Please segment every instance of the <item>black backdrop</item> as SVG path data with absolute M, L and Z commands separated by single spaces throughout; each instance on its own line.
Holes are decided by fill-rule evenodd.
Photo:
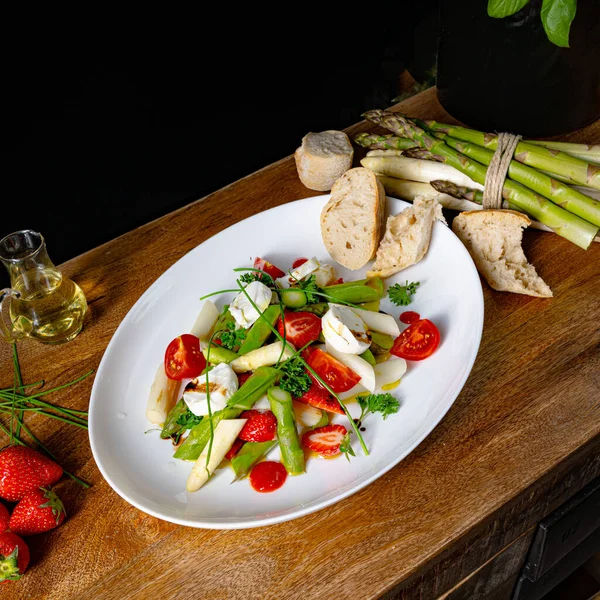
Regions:
M 57 264 L 196 199 L 294 151 L 305 132 L 350 126 L 368 108 L 388 106 L 398 91 L 398 76 L 406 66 L 419 79 L 435 62 L 437 8 L 435 1 L 363 6 L 363 13 L 338 7 L 329 17 L 319 4 L 303 8 L 279 4 L 279 9 L 225 6 L 211 14 L 152 15 L 93 14 L 35 15 L 22 15 L 11 22 L 11 53 L 3 76 L 11 108 L 6 114 L 11 136 L 0 236 L 21 228 L 34 228 L 45 235 L 50 255 Z

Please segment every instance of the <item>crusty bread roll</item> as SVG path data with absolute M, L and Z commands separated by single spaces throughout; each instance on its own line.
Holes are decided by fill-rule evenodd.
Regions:
M 353 270 L 361 268 L 374 256 L 383 233 L 385 214 L 386 195 L 382 185 L 372 171 L 359 166 L 344 173 L 335 183 L 331 191 L 331 197 L 322 210 L 320 219 L 322 237 L 327 250 L 333 259 L 347 268 Z
M 375 262 L 371 270 L 367 272 L 367 277 L 387 277 L 420 261 L 428 250 L 434 221 L 439 220 L 445 222 L 442 212 L 442 206 L 435 200 L 417 196 L 414 200 L 413 205 L 396 215 L 388 217 L 386 225 L 386 231 L 377 251 Z
M 348 136 L 342 131 L 329 130 L 318 133 L 308 133 L 302 140 L 302 144 L 295 152 L 295 159 L 299 177 L 303 184 L 310 189 L 320 191 L 329 191 L 337 179 L 350 169 L 352 165 L 354 151 Z
M 460 213 L 453 221 L 452 229 L 465 245 L 474 261 L 478 270 L 492 288 L 499 291 L 506 291 L 540 297 L 552 297 L 553 293 L 547 284 L 538 276 L 534 267 L 528 263 L 522 248 L 522 230 L 530 224 L 528 217 L 520 212 L 506 210 L 480 210 Z

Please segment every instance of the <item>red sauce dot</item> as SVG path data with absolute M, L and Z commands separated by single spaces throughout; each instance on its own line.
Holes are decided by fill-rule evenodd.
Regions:
M 249 477 L 250 483 L 252 487 L 255 491 L 263 493 L 272 492 L 278 489 L 284 484 L 287 477 L 287 472 L 284 466 L 280 462 L 270 461 L 264 461 L 257 464 L 252 470 Z
M 406 311 L 402 313 L 401 313 L 399 318 L 402 323 L 409 324 L 409 325 L 419 320 L 420 319 L 420 315 L 416 312 L 412 311 Z

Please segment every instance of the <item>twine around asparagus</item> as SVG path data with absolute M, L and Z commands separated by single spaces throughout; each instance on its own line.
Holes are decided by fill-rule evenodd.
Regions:
M 503 189 L 509 167 L 517 145 L 522 136 L 504 132 L 498 134 L 498 144 L 488 168 L 486 174 L 483 195 L 483 209 L 500 209 L 503 205 Z

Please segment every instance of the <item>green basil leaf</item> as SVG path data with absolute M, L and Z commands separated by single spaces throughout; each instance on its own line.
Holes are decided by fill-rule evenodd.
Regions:
M 569 47 L 569 37 L 570 27 L 576 13 L 577 4 L 577 0 L 543 0 L 541 12 L 541 18 L 543 26 L 549 40 L 556 45 L 560 47 Z
M 524 6 L 528 4 L 529 0 L 488 0 L 488 16 L 495 18 L 503 18 L 514 14 L 521 10 Z

